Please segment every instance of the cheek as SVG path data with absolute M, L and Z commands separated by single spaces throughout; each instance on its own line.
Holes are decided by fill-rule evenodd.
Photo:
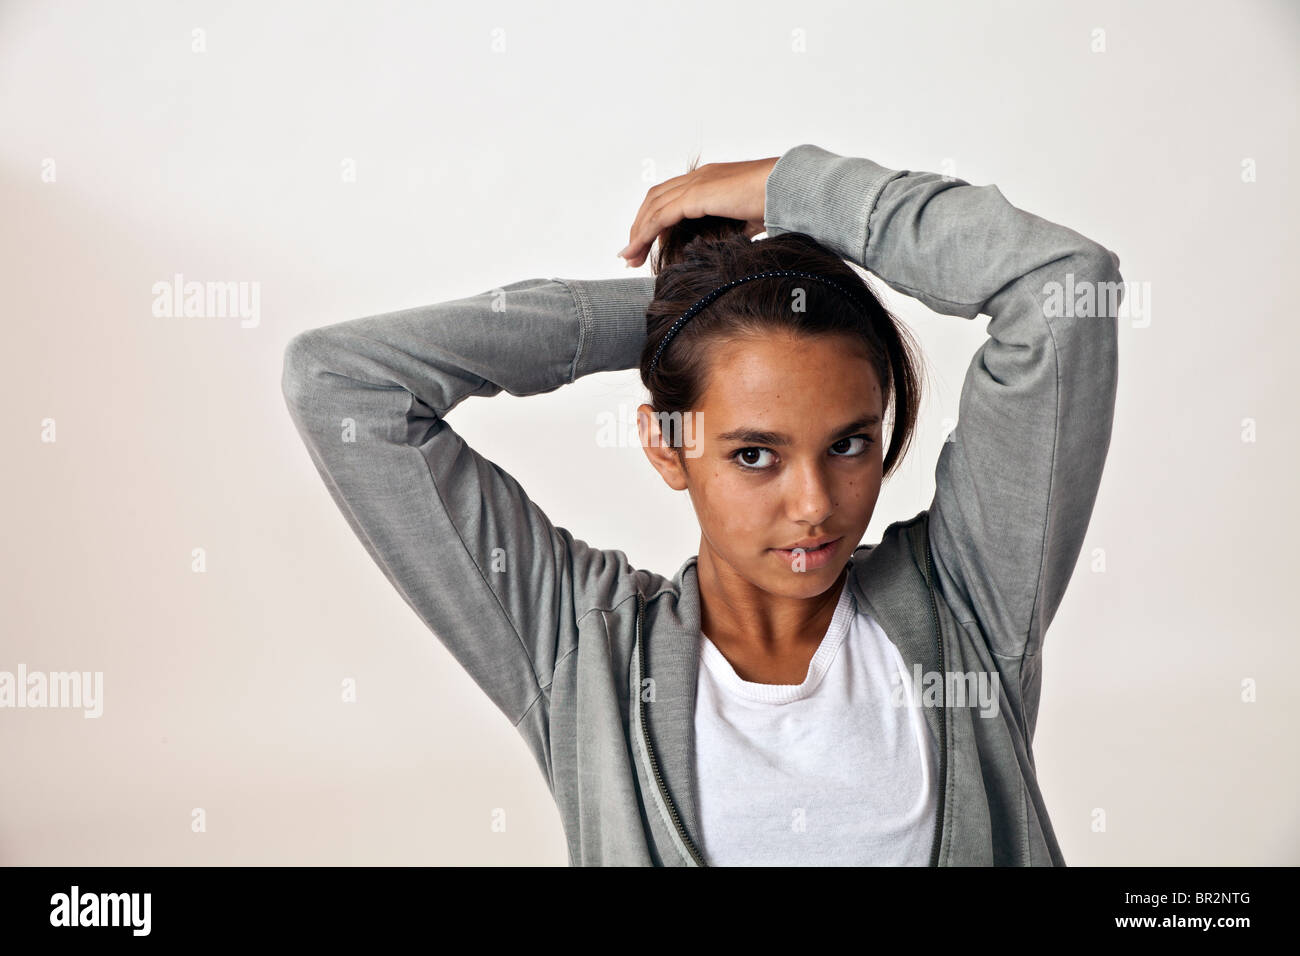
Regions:
M 881 488 L 881 478 L 879 469 L 870 469 L 846 476 L 837 488 L 837 506 L 840 511 L 859 511 L 872 508 L 879 495 Z
M 716 531 L 728 537 L 741 539 L 764 534 L 772 527 L 774 514 L 781 509 L 774 485 L 767 486 L 751 480 L 746 480 L 747 476 L 730 472 L 726 467 L 718 467 L 711 472 L 702 496 L 708 523 Z

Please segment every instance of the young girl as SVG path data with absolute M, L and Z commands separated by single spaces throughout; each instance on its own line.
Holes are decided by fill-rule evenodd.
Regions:
M 650 189 L 620 256 L 640 266 L 658 239 L 654 276 L 599 280 L 529 279 L 449 302 L 338 323 L 298 334 L 286 348 L 283 384 L 289 410 L 329 491 L 365 547 L 409 604 L 522 734 L 555 795 L 573 865 L 883 864 L 902 865 L 1064 865 L 1035 774 L 1032 751 L 1044 640 L 1082 547 L 1109 444 L 1117 376 L 1118 258 L 1093 240 L 1012 206 L 997 189 L 931 173 L 895 170 L 805 143 L 773 159 L 706 165 Z M 446 420 L 466 396 L 543 394 L 589 373 L 636 368 L 650 399 L 637 410 L 646 457 L 671 488 L 688 491 L 702 529 L 699 548 L 671 578 L 630 566 L 623 551 L 595 549 L 551 522 L 510 475 L 471 449 Z M 884 479 L 899 466 L 912 434 L 920 395 L 913 342 L 846 259 L 943 315 L 992 318 L 961 389 L 958 427 L 946 436 L 930 508 L 887 527 L 877 545 L 860 545 Z

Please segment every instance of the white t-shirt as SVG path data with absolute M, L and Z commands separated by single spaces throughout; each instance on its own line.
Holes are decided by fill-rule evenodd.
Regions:
M 938 753 L 899 651 L 871 616 L 858 607 L 846 580 L 831 625 L 812 659 L 806 679 L 799 685 L 753 683 L 740 678 L 720 650 L 701 634 L 695 724 L 695 754 L 702 849 L 712 865 L 928 865 L 934 830 Z

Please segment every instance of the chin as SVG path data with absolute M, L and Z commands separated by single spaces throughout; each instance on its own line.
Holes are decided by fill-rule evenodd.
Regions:
M 842 571 L 846 562 L 837 561 L 830 565 L 815 569 L 809 569 L 799 572 L 778 569 L 775 573 L 769 572 L 764 576 L 766 581 L 770 583 L 768 590 L 788 597 L 807 598 L 815 597 L 823 593 L 836 579 Z

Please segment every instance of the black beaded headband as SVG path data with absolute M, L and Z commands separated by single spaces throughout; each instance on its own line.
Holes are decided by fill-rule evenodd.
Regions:
M 796 277 L 810 279 L 821 283 L 835 290 L 855 304 L 859 309 L 865 312 L 865 308 L 860 297 L 849 291 L 837 282 L 829 278 L 815 273 L 798 270 L 771 270 L 739 277 L 713 290 L 698 300 L 679 317 L 661 340 L 650 363 L 647 374 L 647 380 L 652 376 L 662 354 L 669 343 L 685 324 L 690 319 L 728 290 L 748 281 L 769 277 Z

